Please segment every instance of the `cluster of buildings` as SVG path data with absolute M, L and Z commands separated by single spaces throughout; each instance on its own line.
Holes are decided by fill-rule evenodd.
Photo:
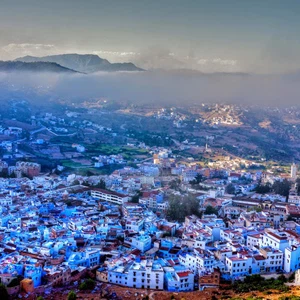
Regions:
M 180 292 L 219 286 L 220 279 L 235 280 L 251 274 L 271 274 L 283 272 L 289 273 L 300 269 L 300 197 L 296 194 L 297 186 L 293 182 L 290 199 L 271 193 L 260 195 L 253 191 L 259 180 L 278 180 L 278 176 L 267 173 L 202 168 L 192 163 L 176 163 L 168 158 L 168 154 L 162 151 L 155 156 L 156 163 L 145 162 L 136 168 L 125 167 L 107 175 L 96 176 L 62 175 L 40 175 L 40 165 L 27 162 L 17 162 L 16 168 L 30 177 L 0 179 L 0 280 L 9 287 L 15 278 L 23 277 L 20 286 L 28 292 L 41 287 L 53 288 L 75 282 L 92 272 L 98 281 L 129 287 Z M 192 195 L 199 203 L 198 215 L 188 215 L 182 223 L 167 216 L 169 196 Z M 230 195 L 226 189 L 229 184 L 234 187 L 235 193 Z M 213 213 L 207 213 L 207 207 L 213 208 Z
M 113 164 L 125 164 L 126 162 L 123 157 L 123 156 L 119 154 L 117 155 L 100 155 L 97 157 L 93 157 L 96 161 L 94 165 L 97 168 L 104 167 L 102 166 Z
M 16 166 L 9 166 L 7 162 L 3 161 L 0 161 L 0 172 L 2 173 L 2 177 L 4 175 L 8 176 L 12 176 L 12 175 L 18 178 L 25 176 L 32 178 L 39 175 L 41 171 L 41 165 L 37 163 L 25 161 L 17 161 L 15 165 Z

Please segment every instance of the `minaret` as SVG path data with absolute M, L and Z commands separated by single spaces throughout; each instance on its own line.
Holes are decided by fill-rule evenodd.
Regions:
M 297 166 L 294 162 L 291 166 L 291 172 L 290 176 L 293 181 L 295 181 L 297 178 Z
M 208 150 L 208 136 L 206 136 L 206 141 L 205 148 L 205 152 L 209 151 Z

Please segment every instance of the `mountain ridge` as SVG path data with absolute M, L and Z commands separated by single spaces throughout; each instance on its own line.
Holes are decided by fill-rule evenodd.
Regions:
M 0 71 L 5 72 L 25 71 L 30 72 L 42 72 L 63 73 L 78 73 L 77 71 L 67 68 L 56 63 L 50 62 L 33 62 L 11 61 L 0 61 Z
M 64 67 L 83 73 L 108 72 L 126 71 L 130 72 L 135 71 L 145 71 L 137 66 L 130 62 L 124 63 L 111 63 L 107 60 L 102 58 L 97 55 L 93 54 L 82 54 L 72 53 L 70 54 L 62 54 L 46 56 L 39 57 L 33 56 L 26 56 L 14 59 L 14 61 L 31 62 L 51 62 L 56 63 Z

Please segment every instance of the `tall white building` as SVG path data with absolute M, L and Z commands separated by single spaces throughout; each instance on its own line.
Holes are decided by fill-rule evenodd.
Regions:
M 294 162 L 291 166 L 291 173 L 290 175 L 292 180 L 296 180 L 297 176 L 297 166 Z
M 284 271 L 287 272 L 292 272 L 297 270 L 300 269 L 300 246 L 298 245 L 293 245 L 285 248 L 284 265 Z
M 101 200 L 99 201 L 104 201 L 111 202 L 115 204 L 120 204 L 118 205 L 124 204 L 124 203 L 129 201 L 130 199 L 131 198 L 127 195 L 120 194 L 115 192 L 101 189 L 96 188 L 90 192 L 92 197 Z

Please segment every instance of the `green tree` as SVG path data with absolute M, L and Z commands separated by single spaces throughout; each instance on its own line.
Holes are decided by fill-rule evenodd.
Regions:
M 282 180 L 284 181 L 278 181 L 280 180 L 275 181 L 272 187 L 273 190 L 275 194 L 278 194 L 283 196 L 286 197 L 286 201 L 288 201 L 289 193 L 291 186 L 291 182 L 286 179 Z
M 82 290 L 92 290 L 94 289 L 96 284 L 94 280 L 90 279 L 86 279 L 85 281 L 80 284 L 79 289 Z
M 277 280 L 279 280 L 283 282 L 283 283 L 287 282 L 287 278 L 282 274 L 279 276 L 278 276 Z
M 12 172 L 9 177 L 12 178 L 16 178 L 16 174 L 13 172 Z
M 67 200 L 66 203 L 67 207 L 71 207 L 72 205 L 72 201 L 71 200 Z
M 184 197 L 183 200 L 184 212 L 185 216 L 191 215 L 193 214 L 199 216 L 201 216 L 200 211 L 200 205 L 199 201 L 194 195 L 190 194 L 189 195 Z
M 8 173 L 6 171 L 2 170 L 0 173 L 0 177 L 3 178 L 7 178 L 8 177 Z
M 176 178 L 178 179 L 175 179 L 171 181 L 170 180 L 170 184 L 169 182 L 170 189 L 179 190 L 180 183 L 180 179 Z
M 235 194 L 235 188 L 233 184 L 231 183 L 229 183 L 226 187 L 225 191 L 226 191 L 227 194 Z
M 67 300 L 76 300 L 77 296 L 75 292 L 73 290 L 69 292 L 67 298 Z
M 190 184 L 195 185 L 200 183 L 204 181 L 205 179 L 206 178 L 202 175 L 198 173 L 195 178 L 194 180 L 190 181 Z
M 200 207 L 198 199 L 192 195 L 182 196 L 176 196 L 174 195 L 169 198 L 168 207 L 166 214 L 169 220 L 183 222 L 186 216 L 194 214 L 194 215 L 201 216 L 200 210 L 199 209 Z
M 285 285 L 286 280 L 285 276 L 280 276 L 276 279 L 272 278 L 266 279 L 261 276 L 262 275 L 256 274 L 255 275 L 247 276 L 245 277 L 244 281 L 237 280 L 233 283 L 232 288 L 235 292 L 242 293 L 253 291 L 264 291 L 273 290 L 275 289 L 281 292 L 287 292 L 291 289 L 289 287 Z
M 255 192 L 261 194 L 265 194 L 270 192 L 272 187 L 270 183 L 268 181 L 266 184 L 262 184 L 261 179 L 258 183 L 258 184 L 255 189 Z
M 0 299 L 3 300 L 9 300 L 9 295 L 6 288 L 4 284 L 0 283 Z
M 139 194 L 137 194 L 133 196 L 132 195 L 131 202 L 135 203 L 139 203 Z
M 294 282 L 295 280 L 295 272 L 294 272 L 289 276 L 288 281 L 290 282 Z
M 87 186 L 91 186 L 91 185 L 88 181 L 84 181 L 83 184 L 83 185 Z
M 208 205 L 205 210 L 204 213 L 204 214 L 209 215 L 213 214 L 218 215 L 218 210 L 215 208 L 209 205 Z
M 94 174 L 92 171 L 88 170 L 87 169 L 86 175 L 89 176 L 93 176 Z
M 19 286 L 21 281 L 25 278 L 24 277 L 19 275 L 11 281 L 7 286 L 8 287 L 12 287 Z
M 106 189 L 106 184 L 104 180 L 102 178 L 97 185 L 94 187 L 102 189 Z
M 253 210 L 257 212 L 261 212 L 263 210 L 262 207 L 258 206 L 256 206 L 254 207 L 248 208 L 247 211 L 249 212 L 253 211 Z
M 292 295 L 290 296 L 283 296 L 278 299 L 280 300 L 300 300 L 300 296 Z
M 183 213 L 181 210 L 181 200 L 179 196 L 172 196 L 169 198 L 168 205 L 168 206 L 166 214 L 168 219 L 172 220 L 176 220 L 181 221 L 184 219 L 183 214 Z
M 72 186 L 75 186 L 80 184 L 79 180 L 76 179 L 72 184 Z

